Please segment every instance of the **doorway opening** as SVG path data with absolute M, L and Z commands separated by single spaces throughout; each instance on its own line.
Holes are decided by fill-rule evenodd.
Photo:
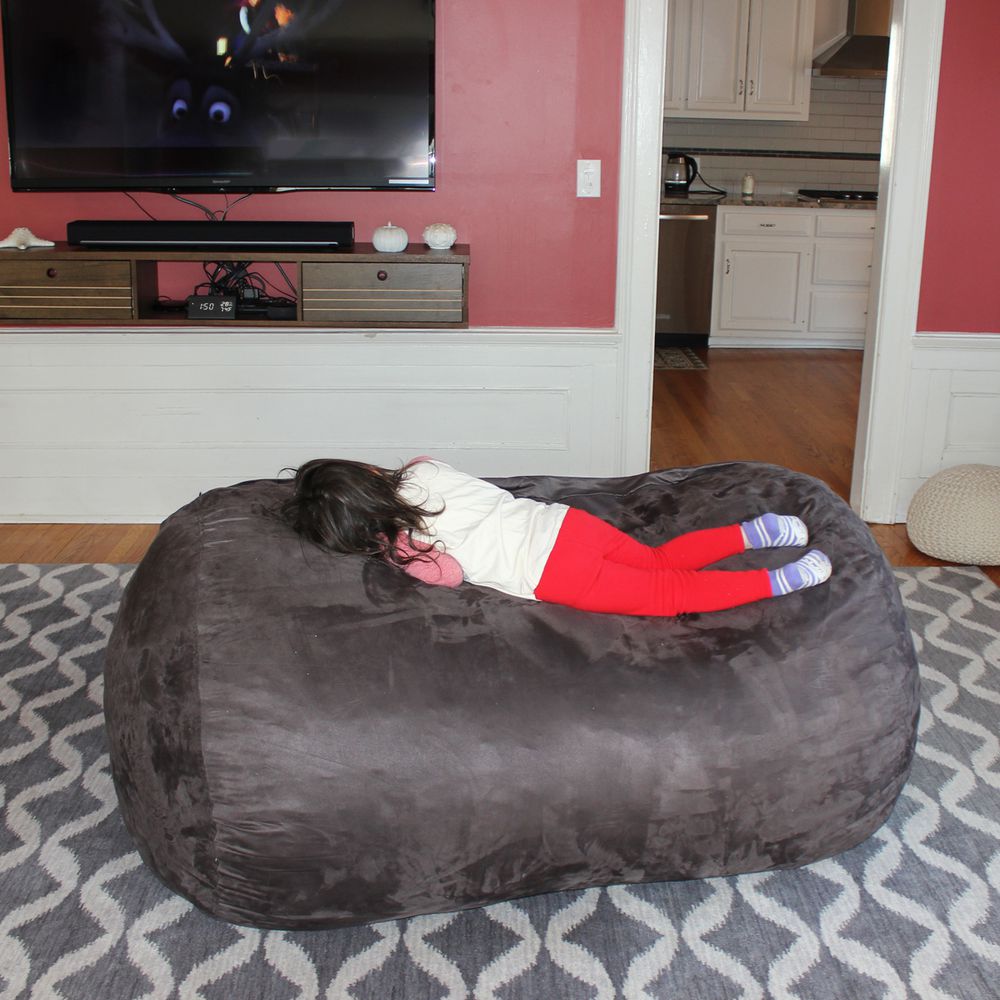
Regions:
M 903 428 L 923 247 L 945 0 L 896 0 L 893 6 L 890 52 L 885 101 L 886 118 L 879 176 L 879 223 L 875 236 L 872 290 L 860 381 L 851 490 L 851 504 L 869 522 L 891 523 L 895 518 Z M 650 224 L 660 200 L 659 178 L 663 145 L 662 112 L 665 49 L 646 44 L 651 37 L 666 37 L 666 12 L 660 0 L 627 0 L 622 137 L 617 325 L 624 335 L 620 411 L 622 415 L 621 466 L 627 473 L 648 467 L 652 424 L 653 340 L 652 302 L 655 288 L 656 231 Z
M 744 459 L 782 464 L 820 477 L 848 500 L 856 431 L 882 147 L 890 11 L 887 2 L 869 34 L 884 34 L 881 63 L 869 57 L 862 66 L 809 76 L 807 85 L 788 48 L 796 45 L 798 66 L 842 39 L 836 34 L 850 28 L 847 10 L 840 26 L 834 12 L 814 22 L 805 18 L 798 32 L 756 42 L 776 75 L 785 71 L 799 96 L 764 119 L 738 106 L 744 71 L 715 51 L 691 57 L 692 46 L 736 22 L 709 23 L 710 12 L 680 1 L 668 15 L 665 73 L 663 196 L 660 213 L 650 463 L 655 467 Z M 659 363 L 667 344 L 691 347 L 708 368 L 681 371 Z M 734 105 L 718 112 L 731 85 Z M 707 217 L 700 229 L 688 220 Z

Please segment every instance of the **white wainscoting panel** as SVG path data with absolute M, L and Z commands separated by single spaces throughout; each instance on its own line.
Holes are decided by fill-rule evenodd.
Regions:
M 212 331 L 57 331 L 5 332 L 0 339 L 0 521 L 156 522 L 204 490 L 248 479 L 273 477 L 313 456 L 357 458 L 391 466 L 419 454 L 432 454 L 481 476 L 526 474 L 619 475 L 619 402 L 621 338 L 612 330 L 314 331 Z
M 1000 465 L 1000 334 L 916 334 L 913 345 L 904 447 L 896 520 L 904 523 L 910 502 L 922 483 L 942 469 L 964 464 Z

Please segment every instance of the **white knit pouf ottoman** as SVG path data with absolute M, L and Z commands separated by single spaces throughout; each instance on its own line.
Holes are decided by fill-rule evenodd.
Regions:
M 907 530 L 912 544 L 925 554 L 950 562 L 979 565 L 1000 565 L 1000 467 L 970 463 L 947 469 L 936 474 L 919 488 L 908 509 Z

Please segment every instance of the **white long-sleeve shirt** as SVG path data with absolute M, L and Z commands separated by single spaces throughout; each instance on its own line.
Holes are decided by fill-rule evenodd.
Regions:
M 414 538 L 427 543 L 436 543 L 460 563 L 465 580 L 523 598 L 535 599 L 534 593 L 567 511 L 566 505 L 516 497 L 495 485 L 463 473 L 444 463 L 433 460 L 421 460 L 409 468 L 398 494 L 407 502 L 439 514 L 428 516 L 425 521 L 426 532 L 413 532 Z

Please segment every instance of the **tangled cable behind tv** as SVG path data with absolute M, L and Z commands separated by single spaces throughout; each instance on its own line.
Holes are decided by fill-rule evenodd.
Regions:
M 235 297 L 239 314 L 245 316 L 257 313 L 261 315 L 274 315 L 276 311 L 296 310 L 297 298 L 295 288 L 280 262 L 272 262 L 274 266 L 281 275 L 292 297 L 285 295 L 258 271 L 251 270 L 252 261 L 217 261 L 203 263 L 206 280 L 195 287 L 194 294 L 229 297 Z

